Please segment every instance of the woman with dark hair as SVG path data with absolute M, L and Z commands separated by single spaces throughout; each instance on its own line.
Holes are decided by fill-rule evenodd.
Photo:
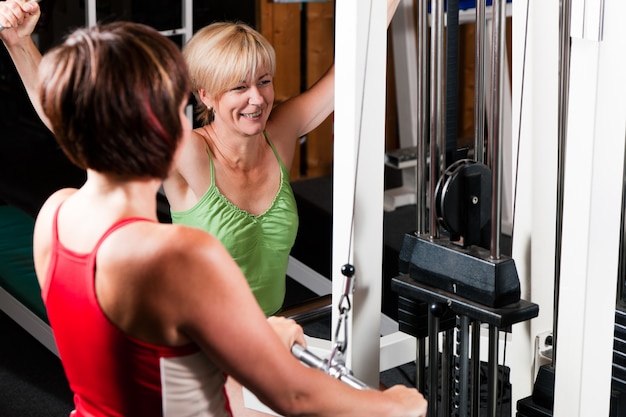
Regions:
M 140 24 L 122 22 L 73 31 L 64 42 L 41 57 L 29 37 L 40 14 L 37 3 L 12 0 L 0 3 L 0 36 L 23 75 L 38 86 L 32 96 L 63 150 L 76 165 L 87 170 L 87 180 L 80 189 L 61 189 L 48 198 L 37 217 L 34 239 L 35 268 L 63 366 L 75 396 L 75 416 L 227 416 L 231 415 L 224 391 L 225 374 L 232 375 L 271 408 L 284 415 L 335 416 L 424 416 L 427 402 L 417 390 L 399 385 L 384 391 L 354 389 L 320 371 L 301 364 L 288 350 L 295 343 L 304 343 L 302 329 L 290 320 L 275 317 L 267 319 L 253 296 L 242 273 L 219 240 L 204 231 L 186 226 L 158 223 L 156 215 L 156 195 L 163 180 L 177 162 L 184 142 L 190 139 L 190 123 L 185 114 L 189 88 L 186 66 L 178 47 L 155 30 Z

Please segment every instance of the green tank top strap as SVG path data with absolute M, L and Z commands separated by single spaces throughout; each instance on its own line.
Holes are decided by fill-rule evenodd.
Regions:
M 278 152 L 269 137 L 269 136 L 265 130 L 264 129 L 263 134 L 267 143 L 268 143 L 272 150 L 279 163 L 281 170 L 286 170 L 286 168 Z
M 206 145 L 206 151 L 209 158 L 211 175 L 211 183 L 210 187 L 214 187 L 215 183 L 214 167 L 212 155 L 208 145 Z

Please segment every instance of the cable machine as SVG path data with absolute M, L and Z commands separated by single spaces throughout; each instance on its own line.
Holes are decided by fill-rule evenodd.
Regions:
M 423 172 L 428 167 L 428 198 L 418 209 L 429 221 L 416 231 L 407 233 L 400 256 L 400 276 L 392 280 L 392 287 L 400 296 L 400 330 L 416 336 L 421 341 L 428 340 L 428 367 L 420 357 L 425 348 L 418 351 L 418 387 L 426 392 L 429 399 L 429 416 L 478 416 L 480 405 L 480 328 L 484 323 L 489 328 L 488 360 L 488 416 L 496 416 L 497 411 L 499 334 L 501 330 L 510 331 L 510 326 L 538 316 L 538 305 L 522 299 L 519 280 L 513 259 L 502 254 L 500 248 L 502 209 L 502 112 L 504 101 L 503 81 L 505 66 L 506 0 L 493 1 L 493 22 L 491 58 L 491 109 L 487 158 L 483 158 L 482 133 L 476 134 L 475 159 L 464 159 L 446 165 L 445 107 L 444 58 L 444 0 L 430 1 L 430 65 L 429 80 L 430 126 L 429 137 L 419 139 L 428 142 L 430 164 L 424 154 L 417 157 L 417 172 Z M 480 0 L 477 4 L 477 61 L 483 62 L 480 57 L 484 48 L 483 29 L 485 2 Z M 477 78 L 476 110 L 484 109 L 482 73 Z M 418 8 L 418 22 L 427 10 L 426 6 Z M 484 119 L 484 114 L 478 114 L 474 119 Z M 453 10 L 447 1 L 448 15 Z

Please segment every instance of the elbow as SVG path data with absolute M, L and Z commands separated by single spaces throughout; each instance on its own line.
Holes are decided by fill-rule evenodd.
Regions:
M 291 393 L 284 393 L 284 394 L 276 396 L 271 400 L 264 403 L 269 405 L 272 410 L 285 417 L 297 417 L 315 414 L 311 402 L 307 400 L 307 395 L 303 395 Z
M 297 381 L 292 380 L 283 384 L 280 390 L 273 389 L 269 392 L 263 392 L 259 397 L 260 400 L 274 411 L 282 416 L 289 417 L 294 417 L 318 415 L 324 405 L 322 390 L 318 389 L 317 384 L 319 384 L 316 378 L 303 378 Z

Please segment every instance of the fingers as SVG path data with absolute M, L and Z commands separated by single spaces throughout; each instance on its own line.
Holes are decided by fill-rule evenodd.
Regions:
M 425 417 L 428 409 L 428 403 L 422 394 L 417 389 L 406 387 L 402 385 L 397 385 L 388 389 L 385 393 L 393 398 L 394 403 L 400 407 L 398 415 L 405 415 L 410 416 Z
M 7 0 L 9 1 L 0 2 L 0 31 L 7 28 L 16 28 L 23 24 L 26 19 L 39 12 L 39 8 L 38 1 L 26 1 L 28 2 L 13 0 Z
M 304 333 L 302 327 L 295 322 L 294 320 L 279 316 L 272 316 L 268 318 L 268 322 L 289 350 L 296 343 L 306 347 L 306 341 L 304 337 Z

